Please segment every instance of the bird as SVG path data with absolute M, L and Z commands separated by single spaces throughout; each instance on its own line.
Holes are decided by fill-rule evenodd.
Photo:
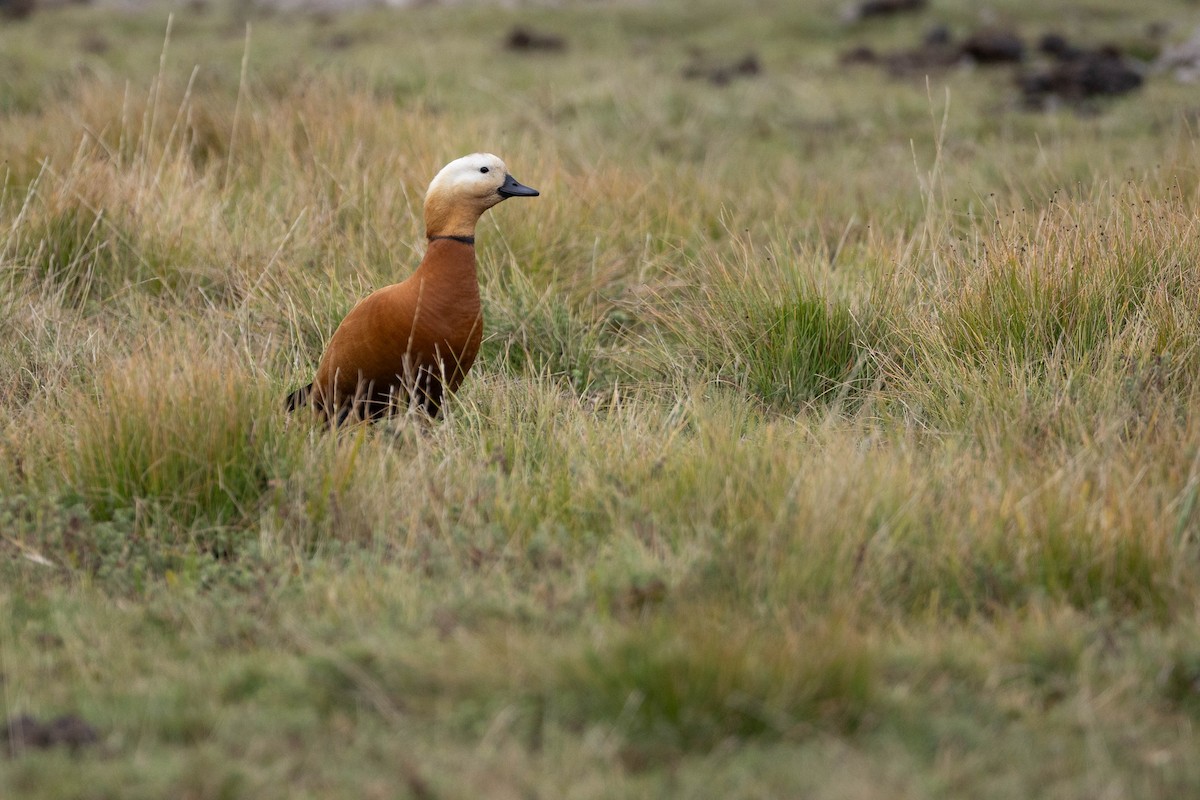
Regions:
M 436 419 L 446 395 L 458 389 L 474 363 L 482 341 L 483 318 L 476 264 L 475 229 L 482 214 L 508 197 L 538 197 L 540 192 L 515 180 L 500 157 L 489 153 L 473 153 L 450 162 L 435 175 L 424 198 L 427 249 L 420 264 L 406 280 L 378 289 L 357 303 L 340 323 L 326 347 L 312 382 L 290 393 L 285 400 L 288 413 L 309 405 L 319 417 L 336 426 L 348 421 L 372 421 L 414 408 Z

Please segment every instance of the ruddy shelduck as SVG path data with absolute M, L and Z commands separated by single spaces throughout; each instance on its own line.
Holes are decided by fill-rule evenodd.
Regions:
M 481 214 L 509 197 L 534 197 L 540 192 L 515 180 L 499 157 L 478 152 L 450 162 L 433 179 L 423 200 L 428 248 L 416 271 L 402 282 L 379 289 L 358 303 L 339 324 L 321 359 L 313 382 L 287 396 L 289 412 L 308 404 L 328 421 L 371 420 L 412 408 L 437 417 L 446 394 L 458 388 L 475 361 L 482 340 L 483 318 L 475 256 L 475 229 Z

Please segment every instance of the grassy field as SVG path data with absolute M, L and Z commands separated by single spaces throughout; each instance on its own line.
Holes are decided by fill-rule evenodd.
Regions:
M 899 81 L 837 60 L 845 49 L 910 47 L 937 21 L 961 35 L 986 22 L 1144 51 L 1187 36 L 1200 19 L 1195 2 L 997 0 L 983 16 L 970 0 L 934 0 L 922 15 L 843 24 L 839 2 L 659 2 L 499 8 L 488 5 L 329 14 L 248 14 L 225 4 L 127 13 L 72 7 L 0 23 L 0 706 L 3 717 L 81 715 L 100 740 L 79 750 L 3 748 L 0 798 L 1176 798 L 1200 794 L 1200 161 L 1196 88 L 1157 74 L 1129 97 L 1041 114 L 1022 107 L 1010 67 L 957 67 Z M 482 357 L 442 421 L 407 419 L 331 434 L 281 413 L 285 392 L 310 380 L 323 344 L 357 297 L 408 275 L 424 248 L 420 206 L 427 182 L 447 160 L 478 149 L 495 152 L 542 197 L 496 208 L 480 225 L 478 255 L 487 329 Z M 682 76 L 689 65 L 734 62 L 751 52 L 762 71 L 723 86 Z M 515 24 L 566 38 L 563 52 L 511 52 L 502 42 Z

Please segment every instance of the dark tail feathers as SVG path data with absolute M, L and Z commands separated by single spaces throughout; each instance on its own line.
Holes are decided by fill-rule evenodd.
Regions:
M 311 383 L 303 387 L 297 389 L 290 393 L 286 398 L 285 405 L 287 412 L 291 413 L 302 407 L 307 405 L 314 385 Z

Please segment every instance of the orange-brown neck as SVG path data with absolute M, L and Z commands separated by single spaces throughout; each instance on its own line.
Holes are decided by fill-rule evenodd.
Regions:
M 426 237 L 432 238 L 438 236 L 455 236 L 470 237 L 474 235 L 476 225 L 481 215 L 486 209 L 475 204 L 435 194 L 428 197 L 425 202 Z
M 424 280 L 432 280 L 434 285 L 442 287 L 439 291 L 465 292 L 469 294 L 478 294 L 478 282 L 474 246 L 459 238 L 442 235 L 431 239 L 424 257 L 416 272 Z

